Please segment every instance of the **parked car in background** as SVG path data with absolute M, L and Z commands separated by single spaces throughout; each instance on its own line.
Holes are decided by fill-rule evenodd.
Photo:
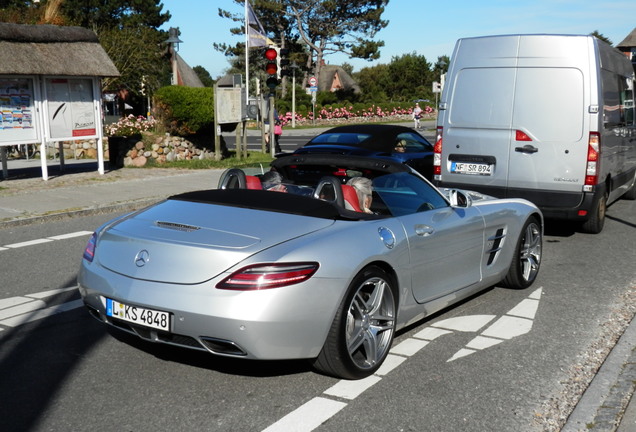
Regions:
M 255 175 L 240 169 L 229 169 L 221 178 L 219 188 L 181 194 L 137 212 L 117 218 L 97 229 L 86 246 L 78 278 L 80 295 L 91 314 L 98 320 L 150 341 L 196 349 L 223 356 L 247 359 L 309 359 L 318 371 L 351 380 L 374 374 L 386 358 L 396 331 L 499 282 L 511 288 L 526 288 L 536 280 L 542 257 L 543 218 L 537 207 L 521 198 L 500 200 L 476 193 L 453 190 L 441 191 L 403 162 L 337 155 L 290 154 L 272 161 L 272 171 Z M 361 211 L 361 197 L 349 183 L 372 183 L 372 200 L 363 200 L 370 212 Z
M 397 125 L 349 125 L 332 128 L 322 133 L 313 138 L 301 148 L 295 150 L 295 154 L 336 154 L 360 156 L 373 156 L 400 162 L 410 166 L 430 180 L 432 180 L 433 170 L 433 145 L 425 138 L 411 128 Z

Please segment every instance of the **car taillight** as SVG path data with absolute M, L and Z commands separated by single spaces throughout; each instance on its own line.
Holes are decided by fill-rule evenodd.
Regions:
M 83 255 L 83 259 L 87 260 L 88 262 L 92 262 L 94 258 L 96 243 L 96 233 L 93 233 L 86 245 Z
M 437 126 L 437 132 L 436 141 L 433 149 L 434 153 L 433 166 L 433 174 L 437 176 L 441 175 L 442 148 L 443 134 L 443 127 Z
M 305 262 L 303 263 L 269 264 L 258 264 L 245 267 L 235 272 L 216 285 L 216 288 L 234 290 L 258 290 L 282 287 L 299 283 L 309 279 L 319 269 L 319 264 L 314 262 Z
M 599 165 L 599 155 L 601 143 L 599 132 L 590 132 L 588 143 L 588 148 L 586 166 L 586 171 L 584 191 L 591 191 L 593 186 L 598 183 Z

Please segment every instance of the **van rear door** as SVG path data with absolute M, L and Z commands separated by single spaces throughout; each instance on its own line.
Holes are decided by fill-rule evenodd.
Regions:
M 510 145 L 510 132 L 513 110 L 513 97 L 516 70 L 511 67 L 467 67 L 458 71 L 452 84 L 453 88 L 443 135 L 443 158 L 446 162 L 442 167 L 442 177 L 444 184 L 483 186 L 482 190 L 493 195 L 503 197 L 507 186 Z
M 514 95 L 515 102 L 512 122 L 508 179 L 508 196 L 520 196 L 521 191 L 530 189 L 541 193 L 532 196 L 532 200 L 541 207 L 572 207 L 579 204 L 580 196 L 572 196 L 573 202 L 569 204 L 562 202 L 563 194 L 558 194 L 560 202 L 550 203 L 550 195 L 544 191 L 565 192 L 582 192 L 585 176 L 587 145 L 588 138 L 584 133 L 584 119 L 588 115 L 585 111 L 583 75 L 581 71 L 575 68 L 517 68 L 517 83 Z

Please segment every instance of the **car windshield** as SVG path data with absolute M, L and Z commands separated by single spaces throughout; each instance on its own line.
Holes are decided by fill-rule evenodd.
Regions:
M 316 166 L 307 166 L 302 169 L 292 166 L 283 173 L 256 173 L 244 175 L 245 180 L 238 180 L 241 175 L 234 177 L 240 170 L 228 170 L 228 174 L 221 180 L 220 189 L 249 189 L 277 193 L 275 198 L 269 194 L 257 199 L 251 194 L 249 206 L 263 210 L 286 211 L 289 206 L 290 212 L 298 213 L 299 203 L 298 198 L 325 201 L 342 210 L 349 210 L 342 214 L 349 219 L 373 217 L 401 216 L 448 206 L 448 202 L 437 189 L 417 175 L 410 172 L 385 173 L 372 170 L 356 170 L 325 166 L 326 171 L 316 172 Z M 365 177 L 371 180 L 372 188 L 371 206 L 362 215 L 352 216 L 351 211 L 362 212 L 364 197 L 357 196 L 355 190 L 347 191 L 350 181 L 357 177 Z M 311 180 L 305 173 L 312 173 Z M 309 201 L 302 206 L 310 206 Z M 303 214 L 310 215 L 303 210 Z
M 357 133 L 337 133 L 324 133 L 315 137 L 308 143 L 305 145 L 328 144 L 356 146 L 371 137 L 371 134 Z

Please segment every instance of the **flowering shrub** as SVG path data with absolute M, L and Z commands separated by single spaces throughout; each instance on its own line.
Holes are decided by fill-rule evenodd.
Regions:
M 135 117 L 132 114 L 124 118 L 121 118 L 117 123 L 113 123 L 105 126 L 105 134 L 108 136 L 129 136 L 138 135 L 142 132 L 148 131 L 155 128 L 157 122 L 152 118 L 146 118 L 142 116 Z
M 380 120 L 388 118 L 403 117 L 410 119 L 412 114 L 413 108 L 408 108 L 394 107 L 390 108 L 373 105 L 369 107 L 360 107 L 356 109 L 351 105 L 341 107 L 325 106 L 316 111 L 316 115 L 315 120 L 334 121 L 344 121 L 348 120 L 355 121 L 357 120 L 368 121 Z M 312 111 L 308 111 L 306 116 L 296 111 L 295 121 L 301 124 L 314 120 Z M 292 112 L 287 112 L 283 115 L 278 116 L 284 126 L 292 121 Z M 434 114 L 434 109 L 429 106 L 423 107 L 423 114 Z

